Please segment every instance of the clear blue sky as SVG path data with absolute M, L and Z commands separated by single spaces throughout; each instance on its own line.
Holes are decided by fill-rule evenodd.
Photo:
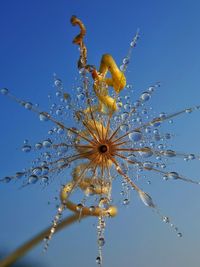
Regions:
M 47 96 L 52 90 L 52 75 L 55 71 L 63 80 L 69 91 L 76 75 L 76 64 L 78 56 L 77 48 L 71 43 L 78 30 L 70 25 L 70 15 L 76 15 L 83 20 L 87 28 L 86 42 L 88 49 L 88 59 L 90 63 L 98 66 L 103 53 L 111 53 L 119 64 L 127 52 L 131 39 L 139 26 L 141 33 L 141 38 L 134 52 L 128 75 L 128 81 L 134 84 L 136 98 L 148 85 L 161 80 L 162 86 L 152 100 L 152 105 L 156 111 L 176 111 L 189 106 L 200 104 L 200 74 L 200 30 L 200 1 L 172 0 L 109 1 L 35 0 L 0 0 L 0 60 L 0 88 L 8 87 L 15 95 L 46 107 Z M 200 187 L 179 182 L 165 183 L 157 176 L 147 188 L 165 214 L 169 214 L 185 235 L 180 239 L 147 208 L 140 203 L 137 198 L 133 197 L 131 205 L 126 208 L 120 208 L 119 216 L 109 222 L 106 231 L 106 245 L 104 249 L 104 267 L 134 267 L 161 267 L 175 266 L 188 267 L 198 267 L 200 262 L 199 251 L 200 234 L 199 229 L 200 215 Z M 19 184 L 0 184 L 0 239 L 1 249 L 8 253 L 49 224 L 55 212 L 54 205 L 47 205 L 47 201 L 54 202 L 53 198 L 58 194 L 57 190 L 59 183 L 55 182 L 43 190 L 39 185 L 19 190 Z M 25 138 L 34 142 L 43 138 L 47 129 L 35 116 L 7 98 L 0 96 L 0 176 L 3 177 L 29 165 L 31 157 L 23 154 L 20 148 Z M 95 266 L 96 248 L 96 231 L 91 218 L 69 228 L 55 236 L 46 255 L 42 255 L 42 245 L 27 255 L 26 259 L 48 267 L 81 266 Z M 199 136 L 200 132 L 199 119 L 199 112 L 177 118 L 171 128 L 175 136 L 172 145 L 179 151 L 196 153 L 200 151 Z M 188 163 L 178 160 L 172 166 L 189 177 L 199 179 L 199 161 Z

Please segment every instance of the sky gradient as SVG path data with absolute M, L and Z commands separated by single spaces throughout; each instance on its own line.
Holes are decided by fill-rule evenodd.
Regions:
M 76 64 L 79 55 L 76 46 L 71 43 L 79 31 L 70 25 L 70 18 L 73 14 L 81 18 L 88 30 L 85 40 L 88 50 L 88 61 L 98 67 L 103 53 L 110 53 L 119 65 L 128 50 L 129 44 L 138 28 L 140 27 L 141 37 L 133 53 L 127 76 L 128 82 L 133 84 L 136 98 L 151 84 L 160 81 L 162 85 L 152 99 L 152 107 L 157 111 L 173 112 L 188 107 L 200 104 L 199 76 L 200 62 L 200 18 L 199 14 L 200 2 L 192 0 L 161 1 L 155 0 L 129 1 L 106 1 L 38 0 L 0 0 L 0 57 L 1 61 L 0 72 L 0 88 L 7 87 L 16 96 L 47 107 L 47 95 L 53 91 L 52 78 L 54 71 L 62 80 L 71 93 L 74 79 L 77 75 Z M 169 215 L 172 220 L 181 230 L 184 238 L 177 238 L 176 234 L 151 211 L 140 202 L 135 194 L 132 194 L 131 203 L 128 207 L 120 207 L 118 216 L 108 222 L 106 229 L 106 244 L 104 248 L 104 267 L 134 267 L 166 267 L 171 266 L 198 267 L 200 262 L 199 250 L 200 236 L 199 228 L 200 216 L 200 187 L 179 181 L 165 182 L 156 174 L 150 185 L 143 185 L 164 213 Z M 0 184 L 0 252 L 8 253 L 50 224 L 55 213 L 54 198 L 58 194 L 59 182 L 56 181 L 44 189 L 38 185 L 19 190 L 20 183 Z M 34 143 L 46 136 L 47 126 L 41 123 L 36 116 L 0 94 L 0 168 L 0 177 L 7 176 L 29 165 L 31 157 L 21 152 L 22 140 L 27 139 Z M 97 253 L 95 219 L 88 219 L 76 224 L 54 236 L 47 253 L 43 256 L 41 244 L 24 258 L 38 266 L 58 267 L 71 266 L 94 266 Z M 200 134 L 199 113 L 195 112 L 175 119 L 170 129 L 174 134 L 171 147 L 179 151 L 200 154 Z M 191 162 L 177 160 L 172 167 L 189 177 L 200 180 L 199 169 L 199 161 Z

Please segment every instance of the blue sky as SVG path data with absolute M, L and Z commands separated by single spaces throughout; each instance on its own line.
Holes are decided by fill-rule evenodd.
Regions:
M 189 106 L 200 104 L 199 77 L 200 61 L 200 19 L 199 15 L 200 3 L 194 0 L 158 1 L 104 1 L 40 0 L 28 1 L 0 0 L 0 57 L 1 61 L 0 72 L 0 87 L 7 87 L 15 95 L 46 107 L 47 96 L 52 90 L 52 75 L 56 71 L 70 92 L 75 76 L 77 75 L 76 64 L 78 57 L 77 47 L 71 43 L 78 30 L 70 25 L 71 14 L 82 18 L 87 29 L 86 43 L 88 50 L 88 61 L 92 64 L 99 65 L 102 54 L 109 53 L 120 63 L 127 52 L 130 41 L 139 27 L 141 36 L 129 66 L 128 81 L 133 84 L 136 97 L 147 87 L 157 81 L 161 81 L 162 86 L 152 100 L 152 105 L 156 111 L 173 112 Z M 126 208 L 120 208 L 119 217 L 109 221 L 106 231 L 106 245 L 104 249 L 104 267 L 134 266 L 141 267 L 147 266 L 162 267 L 172 266 L 195 267 L 199 266 L 199 244 L 200 238 L 199 229 L 200 215 L 199 217 L 200 187 L 179 182 L 165 183 L 156 176 L 147 189 L 161 208 L 164 213 L 169 214 L 173 221 L 182 231 L 185 237 L 178 239 L 173 231 L 160 221 L 158 217 L 145 207 L 133 195 L 131 205 Z M 55 212 L 54 205 L 47 205 L 48 201 L 52 202 L 59 184 L 56 182 L 43 190 L 39 185 L 19 190 L 19 184 L 0 184 L 0 240 L 1 246 L 7 254 L 49 224 Z M 35 141 L 44 137 L 47 129 L 36 116 L 5 97 L 0 96 L 0 120 L 1 124 L 0 139 L 0 154 L 1 178 L 29 165 L 31 158 L 20 151 L 24 139 Z M 96 248 L 96 230 L 93 224 L 95 219 L 89 219 L 71 227 L 55 236 L 46 255 L 42 255 L 42 246 L 39 246 L 26 256 L 27 260 L 34 261 L 43 266 L 95 266 Z M 196 153 L 200 151 L 199 135 L 200 131 L 198 112 L 177 118 L 171 128 L 175 136 L 172 145 L 179 151 Z M 186 163 L 178 159 L 176 168 L 189 177 L 199 179 L 199 161 Z

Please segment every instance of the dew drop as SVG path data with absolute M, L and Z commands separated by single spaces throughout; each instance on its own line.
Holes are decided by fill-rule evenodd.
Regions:
M 49 180 L 48 176 L 43 176 L 42 179 L 41 179 L 44 184 L 47 184 Z
M 43 166 L 42 169 L 42 173 L 43 175 L 47 175 L 49 172 L 49 167 L 45 166 Z
M 99 266 L 100 265 L 102 261 L 101 262 L 101 257 L 99 256 L 97 257 L 96 258 L 96 262 Z
M 155 208 L 155 206 L 151 197 L 146 193 L 140 190 L 138 193 L 139 193 L 140 198 L 145 205 L 149 207 Z
M 123 205 L 128 205 L 129 203 L 129 199 L 127 198 L 126 197 L 123 201 Z
M 195 155 L 193 154 L 189 154 L 188 157 L 189 160 L 194 160 L 195 159 Z
M 139 151 L 139 155 L 144 158 L 147 158 L 152 156 L 153 154 L 152 150 L 150 150 L 152 149 L 148 147 L 144 147 L 143 150 L 144 151 Z
M 28 152 L 27 153 L 31 151 L 31 146 L 29 145 L 24 145 L 22 148 L 23 153 L 24 152 Z
M 51 139 L 46 139 L 48 140 L 44 140 L 42 144 L 45 148 L 47 148 L 51 147 L 52 143 Z
M 42 168 L 41 167 L 37 167 L 33 169 L 32 172 L 33 174 L 37 176 L 40 175 L 41 175 L 42 171 Z
M 98 245 L 102 247 L 102 245 L 103 247 L 105 243 L 105 239 L 102 237 L 101 236 L 98 240 Z
M 77 204 L 76 209 L 76 210 L 80 212 L 83 208 L 83 206 L 81 203 Z
M 164 221 L 162 222 L 169 223 L 170 221 L 169 217 L 165 216 L 163 216 L 162 220 Z
M 2 88 L 0 92 L 2 93 L 0 94 L 7 95 L 9 92 L 10 91 L 6 88 Z
M 176 172 L 168 172 L 166 175 L 168 179 L 178 179 L 179 178 L 179 174 Z
M 123 60 L 123 64 L 126 65 L 129 63 L 129 58 L 127 57 L 126 56 Z
M 177 233 L 178 238 L 179 237 L 182 237 L 183 236 L 181 232 Z
M 129 113 L 127 112 L 123 112 L 121 116 L 122 120 L 125 120 L 129 117 Z
M 45 113 L 46 112 L 41 112 L 39 115 L 40 122 L 41 121 L 48 121 L 49 117 L 49 114 Z
M 39 150 L 40 149 L 42 148 L 42 143 L 36 143 L 35 146 L 35 148 Z
M 38 180 L 38 179 L 37 175 L 31 175 L 30 177 L 29 175 L 28 183 L 33 184 L 35 184 Z
M 7 176 L 5 177 L 0 181 L 5 181 L 3 182 L 8 183 L 13 179 L 11 177 Z
M 175 157 L 176 156 L 176 152 L 172 150 L 165 150 L 167 151 L 163 151 L 163 155 L 169 157 Z
M 82 94 L 77 95 L 77 97 L 79 101 L 83 101 L 85 97 L 84 93 L 80 93 Z
M 20 178 L 26 173 L 23 172 L 16 172 L 16 178 Z
M 124 132 L 128 131 L 129 130 L 129 126 L 126 124 L 122 124 L 120 127 L 120 129 Z
M 140 100 L 143 101 L 148 101 L 149 100 L 151 96 L 150 93 L 146 92 L 143 92 L 141 96 L 140 95 Z
M 192 108 L 189 108 L 184 111 L 187 113 L 191 113 L 192 112 Z
M 90 206 L 89 209 L 90 212 L 94 212 L 95 208 L 95 206 Z
M 24 107 L 29 110 L 31 110 L 33 106 L 34 105 L 30 102 L 26 102 L 28 103 L 25 103 Z
M 55 79 L 54 83 L 56 87 L 61 87 L 62 85 L 62 81 L 59 79 Z
M 153 163 L 149 161 L 147 161 L 143 163 L 143 167 L 148 169 L 152 169 L 153 167 Z
M 137 142 L 137 141 L 141 140 L 142 136 L 141 132 L 137 131 L 135 131 L 133 132 L 128 135 L 130 140 L 133 141 Z

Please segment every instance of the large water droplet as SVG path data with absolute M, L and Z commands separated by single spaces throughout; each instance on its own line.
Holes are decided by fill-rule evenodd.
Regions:
M 137 142 L 137 141 L 141 140 L 142 136 L 141 132 L 137 131 L 135 131 L 133 132 L 128 135 L 130 140 L 133 141 Z
M 171 157 L 175 157 L 176 156 L 176 152 L 172 150 L 165 150 L 167 151 L 163 151 L 162 153 L 164 156 Z
M 142 151 L 139 151 L 139 155 L 143 157 L 143 158 L 147 158 L 152 156 L 153 154 L 152 150 L 150 150 L 152 149 L 148 147 L 144 147 Z
M 178 179 L 179 178 L 179 174 L 176 172 L 168 172 L 166 175 L 168 179 Z
M 145 205 L 149 207 L 155 208 L 155 206 L 151 197 L 146 193 L 140 190 L 138 193 L 139 193 L 140 198 Z

